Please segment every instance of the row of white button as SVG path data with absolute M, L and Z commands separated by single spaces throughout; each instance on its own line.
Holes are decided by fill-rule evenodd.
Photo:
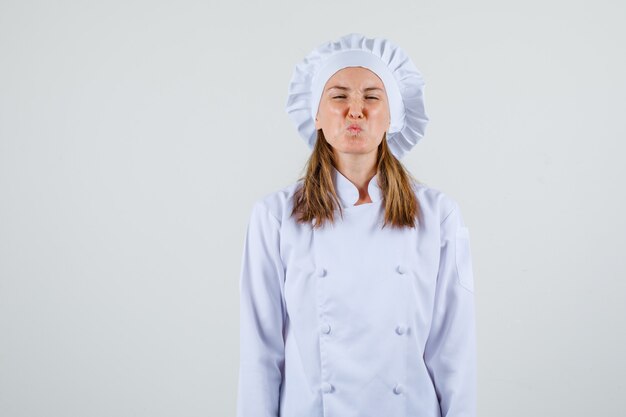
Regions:
M 320 327 L 320 331 L 323 333 L 328 334 L 331 332 L 331 328 L 330 324 L 326 323 L 323 323 Z M 399 324 L 395 329 L 395 330 L 398 335 L 402 335 L 406 332 L 407 328 L 405 325 Z
M 323 382 L 321 385 L 321 391 L 325 393 L 329 393 L 333 392 L 334 388 L 331 384 L 327 382 Z M 393 391 L 396 394 L 400 394 L 404 392 L 404 386 L 399 383 L 394 386 Z
M 394 387 L 393 392 L 398 395 L 404 392 L 404 386 L 399 383 Z M 396 328 L 396 332 L 399 336 L 400 335 L 404 334 L 407 329 L 405 325 L 399 324 Z M 407 272 L 405 267 L 402 265 L 398 265 L 396 269 L 399 274 L 404 274 Z
M 324 277 L 327 275 L 327 271 L 325 268 L 321 267 L 316 271 L 316 275 L 320 277 Z M 396 269 L 396 271 L 400 274 L 404 274 L 407 272 L 406 268 L 402 265 L 398 265 Z

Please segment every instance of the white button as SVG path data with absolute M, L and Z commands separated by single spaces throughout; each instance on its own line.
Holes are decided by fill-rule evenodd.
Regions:
M 317 274 L 319 277 L 323 277 L 326 276 L 326 269 L 320 267 L 317 272 Z
M 330 333 L 331 330 L 331 326 L 327 323 L 325 323 L 321 325 L 320 328 L 322 332 L 327 334 Z
M 406 270 L 402 265 L 398 265 L 397 267 L 397 271 L 399 274 L 403 274 L 407 271 Z
M 396 333 L 399 335 L 403 335 L 406 330 L 406 326 L 402 325 L 398 325 L 396 328 Z
M 321 385 L 321 388 L 324 393 L 331 393 L 333 388 L 331 384 L 327 382 L 323 382 Z
M 404 386 L 398 383 L 394 388 L 393 391 L 396 394 L 401 394 L 404 390 Z

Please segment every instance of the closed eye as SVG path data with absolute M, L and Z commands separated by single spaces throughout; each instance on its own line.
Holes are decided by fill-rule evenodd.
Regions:
M 367 96 L 366 99 L 372 99 L 379 100 L 379 98 L 374 96 Z M 335 96 L 331 98 L 344 98 L 347 96 L 342 95 L 340 96 Z

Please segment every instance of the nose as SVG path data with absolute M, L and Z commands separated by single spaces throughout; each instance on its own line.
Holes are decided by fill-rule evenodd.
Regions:
M 353 119 L 359 119 L 363 117 L 363 113 L 361 103 L 357 100 L 352 100 L 349 105 L 348 112 L 349 117 Z

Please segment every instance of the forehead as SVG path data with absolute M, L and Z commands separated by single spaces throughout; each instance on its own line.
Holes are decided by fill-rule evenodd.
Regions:
M 372 71 L 363 67 L 345 67 L 334 73 L 328 80 L 326 84 L 326 89 L 333 83 L 338 83 L 343 85 L 362 86 L 370 87 L 371 86 L 379 87 L 384 89 L 384 85 L 381 79 Z

